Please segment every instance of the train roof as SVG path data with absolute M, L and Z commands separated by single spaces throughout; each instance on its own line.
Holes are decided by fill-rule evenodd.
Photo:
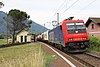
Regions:
M 59 25 L 62 25 L 63 23 L 67 23 L 76 22 L 85 22 L 82 20 L 65 20 L 61 22 L 60 23 Z

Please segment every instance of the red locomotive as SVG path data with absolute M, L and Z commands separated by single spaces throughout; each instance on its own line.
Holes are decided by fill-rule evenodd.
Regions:
M 58 25 L 60 26 L 57 26 L 57 27 L 53 29 L 48 32 L 48 42 L 52 43 L 53 45 L 59 48 L 69 52 L 84 52 L 88 46 L 89 45 L 89 41 L 88 34 L 86 30 L 86 28 L 84 24 L 84 21 L 82 20 L 72 20 L 68 19 L 63 21 Z

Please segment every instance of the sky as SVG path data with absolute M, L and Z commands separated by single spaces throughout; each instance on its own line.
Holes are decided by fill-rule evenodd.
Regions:
M 59 13 L 59 22 L 60 22 L 67 18 L 71 16 L 74 16 L 74 19 L 79 19 L 84 20 L 85 23 L 89 17 L 100 17 L 100 0 L 0 0 L 0 2 L 3 2 L 4 3 L 4 7 L 1 8 L 0 11 L 3 11 L 8 13 L 11 9 L 18 9 L 25 12 L 29 15 L 30 15 L 30 19 L 43 26 L 46 25 L 44 26 L 50 29 L 52 28 L 52 21 L 57 20 L 57 13 Z

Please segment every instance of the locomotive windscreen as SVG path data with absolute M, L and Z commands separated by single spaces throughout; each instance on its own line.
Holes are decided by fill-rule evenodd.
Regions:
M 68 33 L 69 34 L 81 33 L 85 33 L 86 31 L 86 30 L 85 26 L 83 22 L 74 22 L 72 23 L 67 23 L 66 25 Z

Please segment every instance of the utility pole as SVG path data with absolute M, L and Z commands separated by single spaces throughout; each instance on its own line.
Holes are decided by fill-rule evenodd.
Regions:
M 57 27 L 59 24 L 59 13 L 57 13 Z
M 57 27 L 59 24 L 59 13 L 57 13 L 57 20 L 52 21 L 52 24 L 53 28 Z

